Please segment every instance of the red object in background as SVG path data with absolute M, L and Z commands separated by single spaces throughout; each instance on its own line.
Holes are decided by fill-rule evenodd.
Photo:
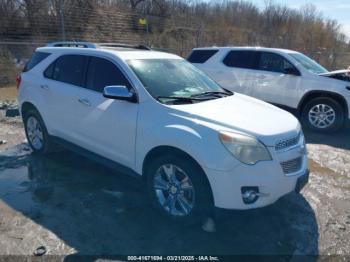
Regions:
M 16 86 L 18 90 L 21 82 L 21 77 L 19 74 L 16 78 Z

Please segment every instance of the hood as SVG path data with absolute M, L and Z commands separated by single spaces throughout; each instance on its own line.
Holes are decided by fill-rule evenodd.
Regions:
M 343 75 L 350 74 L 350 69 L 345 69 L 341 70 L 338 70 L 325 73 L 317 74 L 320 76 L 330 76 L 339 75 Z
M 349 70 L 343 69 L 345 70 L 338 70 L 330 72 L 319 74 L 319 76 L 327 77 L 339 80 L 350 82 L 350 70 Z
M 199 124 L 207 126 L 216 130 L 222 130 L 251 135 L 257 138 L 268 146 L 273 146 L 278 142 L 284 139 L 292 138 L 298 135 L 300 131 L 300 126 L 299 122 L 292 114 L 264 102 L 241 94 L 235 93 L 234 95 L 227 97 L 194 104 L 178 105 L 170 106 L 183 113 L 180 117 L 188 117 Z

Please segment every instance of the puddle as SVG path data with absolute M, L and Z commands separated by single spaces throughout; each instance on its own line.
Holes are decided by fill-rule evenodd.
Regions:
M 0 199 L 10 205 L 21 211 L 28 211 L 34 203 L 29 192 L 27 192 L 25 188 L 20 185 L 23 183 L 30 183 L 30 179 L 28 178 L 27 171 L 27 166 L 23 166 L 15 169 L 6 169 L 0 173 Z
M 129 190 L 127 194 L 129 198 L 135 198 L 134 194 L 140 194 L 140 190 L 137 190 L 138 182 L 134 186 L 135 179 L 127 177 L 120 177 L 112 171 L 88 161 L 72 153 L 68 152 L 63 158 L 60 154 L 48 157 L 43 157 L 31 155 L 26 156 L 27 160 L 17 164 L 16 161 L 8 161 L 7 168 L 0 172 L 0 197 L 10 204 L 19 209 L 23 206 L 27 207 L 36 204 L 51 202 L 57 202 L 62 194 L 68 194 L 73 195 L 77 198 L 82 198 L 83 200 L 90 195 L 94 196 L 90 202 L 98 201 L 101 196 L 105 198 L 113 198 L 117 201 L 124 194 L 118 189 Z M 107 194 L 102 192 L 119 192 L 119 197 L 117 198 L 112 194 Z

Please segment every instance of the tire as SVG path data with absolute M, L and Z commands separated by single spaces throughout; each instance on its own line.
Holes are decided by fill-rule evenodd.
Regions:
M 24 128 L 28 143 L 34 153 L 44 154 L 48 154 L 52 151 L 53 145 L 51 141 L 45 125 L 39 113 L 35 109 L 31 109 L 26 112 L 23 115 Z M 37 134 L 41 134 L 41 136 Z M 35 142 L 39 140 L 39 142 Z
M 207 216 L 209 215 L 213 208 L 212 194 L 209 183 L 203 170 L 191 159 L 189 157 L 176 155 L 172 155 L 168 156 L 162 156 L 152 161 L 146 170 L 147 186 L 148 191 L 153 207 L 160 213 L 167 218 L 180 223 L 184 224 L 188 223 L 199 222 Z M 171 186 L 168 190 L 164 190 L 164 182 L 171 183 L 168 179 L 169 175 L 166 175 L 172 173 L 173 169 L 176 179 L 172 179 L 175 185 L 178 181 L 178 185 Z M 164 208 L 160 201 L 164 201 Z M 183 178 L 185 182 L 179 183 Z M 158 189 L 154 188 L 157 183 Z M 161 184 L 163 189 L 159 189 Z M 171 211 L 170 206 L 174 207 Z M 160 183 L 160 178 L 162 179 L 162 183 Z M 189 179 L 185 179 L 186 175 Z M 174 202 L 174 205 L 170 204 Z
M 331 98 L 324 97 L 320 97 L 311 100 L 305 105 L 302 111 L 302 121 L 306 128 L 315 131 L 319 132 L 328 133 L 335 132 L 342 128 L 344 124 L 345 113 L 341 105 L 335 100 Z

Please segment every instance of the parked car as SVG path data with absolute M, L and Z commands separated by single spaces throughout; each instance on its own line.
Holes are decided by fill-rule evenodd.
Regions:
M 18 80 L 19 88 L 18 97 L 28 142 L 35 153 L 47 153 L 59 143 L 84 155 L 124 172 L 144 179 L 154 207 L 170 217 L 185 220 L 200 216 L 214 206 L 229 209 L 247 209 L 265 206 L 273 203 L 286 194 L 302 188 L 308 180 L 308 164 L 304 136 L 298 120 L 289 113 L 259 100 L 223 89 L 206 75 L 188 62 L 176 55 L 148 50 L 144 46 L 102 45 L 87 43 L 52 43 L 47 47 L 37 48 Z
M 293 109 L 309 129 L 318 131 L 331 132 L 339 130 L 350 119 L 350 77 L 346 75 L 350 70 L 344 70 L 329 72 L 316 62 L 303 54 L 295 51 L 282 49 L 253 47 L 212 47 L 208 48 L 194 48 L 187 60 L 206 73 L 220 85 L 227 89 L 251 96 L 287 109 Z

